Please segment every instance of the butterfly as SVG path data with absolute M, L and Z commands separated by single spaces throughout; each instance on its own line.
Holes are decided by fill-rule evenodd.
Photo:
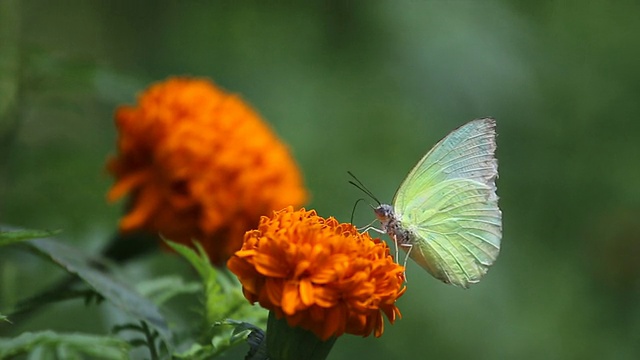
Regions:
M 381 232 L 385 231 L 406 254 L 436 278 L 446 283 L 465 288 L 481 279 L 498 257 L 502 234 L 502 213 L 498 206 L 495 181 L 498 175 L 497 161 L 495 157 L 496 143 L 495 121 L 492 117 L 474 120 L 456 129 L 436 144 L 414 167 L 399 187 L 391 204 L 381 204 L 373 210 L 382 227 Z

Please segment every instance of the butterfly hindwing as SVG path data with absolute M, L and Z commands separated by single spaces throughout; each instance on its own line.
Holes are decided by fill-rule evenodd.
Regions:
M 411 257 L 438 279 L 454 285 L 465 287 L 480 280 L 498 256 L 501 236 L 501 217 L 495 202 L 485 200 L 490 196 L 491 189 L 477 182 L 461 179 L 463 180 L 447 180 L 436 185 L 427 192 L 425 201 L 402 215 L 402 223 L 413 235 L 411 242 L 414 248 L 410 252 Z M 426 213 L 419 209 L 429 209 Z

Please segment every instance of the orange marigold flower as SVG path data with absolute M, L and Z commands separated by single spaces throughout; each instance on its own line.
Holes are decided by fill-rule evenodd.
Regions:
M 323 340 L 346 333 L 367 336 L 373 332 L 377 338 L 383 333 L 383 312 L 392 324 L 400 313 L 394 302 L 404 293 L 404 268 L 394 262 L 385 243 L 378 239 L 372 239 L 368 233 L 359 233 L 353 225 L 340 223 L 332 217 L 325 219 L 317 215 L 315 211 L 297 210 L 289 207 L 269 217 L 262 217 L 258 229 L 246 233 L 243 246 L 228 262 L 228 268 L 237 275 L 242 284 L 245 297 L 252 303 L 259 302 L 261 306 L 275 312 L 278 318 L 284 316 L 290 326 L 310 330 Z
M 260 117 L 237 96 L 225 92 L 206 79 L 173 78 L 153 85 L 139 97 L 137 105 L 118 108 L 115 118 L 119 133 L 118 154 L 109 161 L 107 167 L 116 180 L 107 197 L 113 201 L 129 193 L 131 197 L 128 213 L 121 219 L 120 226 L 122 232 L 143 229 L 159 233 L 172 240 L 189 244 L 194 239 L 200 241 L 214 263 L 222 264 L 241 246 L 244 233 L 258 224 L 260 216 L 289 205 L 299 206 L 305 202 L 307 197 L 299 170 L 286 147 Z

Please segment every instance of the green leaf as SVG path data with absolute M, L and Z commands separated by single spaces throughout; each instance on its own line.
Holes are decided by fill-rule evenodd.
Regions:
M 84 358 L 112 360 L 124 360 L 129 358 L 129 353 L 130 345 L 125 341 L 114 337 L 83 334 L 60 334 L 52 331 L 32 332 L 23 333 L 15 338 L 0 338 L 0 358 L 3 359 L 13 356 L 24 354 L 38 355 L 37 358 L 42 359 L 50 358 L 79 359 Z
M 172 298 L 184 294 L 190 295 L 200 293 L 202 290 L 202 284 L 195 282 L 186 282 L 181 277 L 172 275 L 153 279 L 139 283 L 135 288 L 144 296 L 153 300 L 156 304 L 161 305 Z
M 210 260 L 202 247 L 198 242 L 193 242 L 199 252 L 197 253 L 190 247 L 167 240 L 164 241 L 175 251 L 184 257 L 196 270 L 204 281 L 206 281 L 217 277 L 217 270 L 211 265 Z
M 0 321 L 4 321 L 10 323 L 12 322 L 5 316 L 1 314 L 0 315 Z
M 93 267 L 96 262 L 96 258 L 90 257 L 74 248 L 58 242 L 46 239 L 28 241 L 28 244 L 70 273 L 78 276 L 88 284 L 99 294 L 112 304 L 134 318 L 147 323 L 161 336 L 167 347 L 171 348 L 171 334 L 164 318 L 155 304 L 148 299 L 141 296 L 126 284 L 111 276 Z
M 84 299 L 85 305 L 88 306 L 92 303 L 99 304 L 105 298 L 91 288 L 77 290 L 64 287 L 62 288 L 58 288 L 38 294 L 34 296 L 21 301 L 18 304 L 13 314 L 28 313 L 30 310 L 39 308 L 45 305 L 61 301 L 80 298 Z
M 217 353 L 211 345 L 203 345 L 195 343 L 186 351 L 180 353 L 176 353 L 172 354 L 172 359 L 197 360 L 207 360 L 215 357 Z
M 41 238 L 45 238 L 53 236 L 59 234 L 62 230 L 31 230 L 23 229 L 11 230 L 3 228 L 0 232 L 0 246 L 3 246 L 27 240 Z
M 208 324 L 227 324 L 225 319 L 241 319 L 265 328 L 268 312 L 263 308 L 250 304 L 243 296 L 240 284 L 235 277 L 221 269 L 214 267 L 210 262 L 206 253 L 200 244 L 194 243 L 196 250 L 184 245 L 165 240 L 170 247 L 185 258 L 198 272 L 203 281 L 205 300 L 205 314 Z M 238 344 L 242 343 L 248 332 L 242 334 L 238 333 L 237 327 L 213 326 L 207 335 L 211 337 L 211 346 L 206 346 L 191 349 L 201 356 L 212 356 L 217 355 Z
M 210 261 L 205 251 L 199 243 L 194 242 L 197 252 L 193 249 L 184 245 L 165 240 L 170 247 L 185 258 L 196 270 L 200 275 L 203 281 L 206 301 L 206 317 L 210 324 L 231 318 L 243 319 L 259 326 L 262 324 L 266 326 L 266 320 L 268 315 L 267 311 L 259 307 L 251 305 L 243 296 L 241 286 L 235 277 L 231 274 L 213 266 Z
M 158 354 L 158 350 L 156 345 L 156 341 L 158 334 L 157 332 L 150 328 L 146 322 L 140 322 L 140 324 L 130 324 L 132 323 L 117 326 L 112 330 L 116 333 L 123 331 L 134 331 L 141 334 L 145 337 L 143 338 L 132 339 L 128 341 L 133 347 L 143 346 L 148 348 L 150 352 L 151 359 L 159 359 Z
M 229 342 L 234 343 L 246 340 L 250 347 L 250 349 L 245 359 L 248 360 L 262 360 L 267 359 L 267 348 L 265 338 L 265 332 L 261 329 L 250 323 L 238 321 L 230 319 L 225 320 L 215 324 L 216 326 L 227 325 L 233 326 L 232 335 Z
M 264 331 L 249 323 L 228 319 L 217 323 L 213 326 L 218 329 L 225 328 L 226 337 L 219 336 L 211 338 L 211 343 L 207 345 L 193 344 L 187 351 L 172 354 L 174 359 L 197 360 L 208 360 L 218 356 L 229 348 L 247 341 L 250 346 L 249 354 L 244 358 L 247 360 L 262 360 L 266 359 L 266 342 L 263 341 L 265 336 Z M 224 325 L 229 325 L 232 327 L 224 327 Z

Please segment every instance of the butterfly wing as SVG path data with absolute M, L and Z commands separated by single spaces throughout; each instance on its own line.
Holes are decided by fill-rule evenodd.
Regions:
M 495 157 L 495 120 L 487 118 L 472 121 L 455 130 L 435 145 L 415 166 L 399 188 L 393 202 L 394 210 L 403 227 L 410 231 L 410 242 L 413 246 L 410 251 L 409 256 L 441 281 L 466 288 L 470 284 L 478 282 L 498 256 L 501 237 L 501 212 L 498 208 L 495 181 L 497 174 L 497 161 Z

